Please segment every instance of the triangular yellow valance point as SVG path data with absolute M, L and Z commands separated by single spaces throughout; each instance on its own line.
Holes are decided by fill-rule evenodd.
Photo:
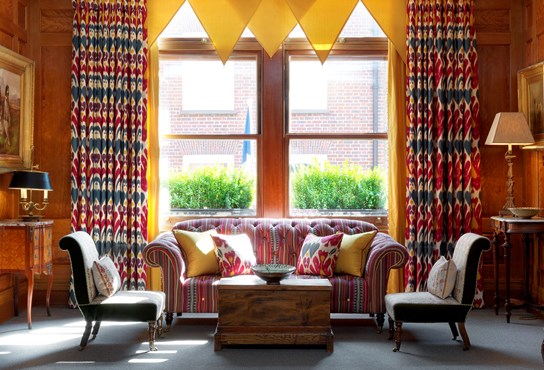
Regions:
M 345 24 L 353 11 L 359 0 L 345 0 L 341 1 L 321 0 L 286 0 L 290 8 L 321 62 L 324 63 Z
M 254 14 L 262 0 L 188 0 L 191 6 L 213 44 L 222 62 L 226 63 L 233 49 L 249 21 Z
M 406 63 L 406 32 L 407 16 L 406 1 L 392 0 L 361 0 L 369 12 L 379 25 L 383 31 L 392 43 L 399 54 Z
M 148 31 L 148 44 L 151 46 L 158 38 L 161 33 L 170 22 L 177 12 L 185 2 L 185 0 L 147 0 L 147 6 L 148 16 L 146 20 Z
M 271 58 L 279 48 L 282 42 L 286 39 L 297 23 L 296 19 L 285 0 L 261 0 L 260 4 L 248 25 L 249 28 L 259 43 Z

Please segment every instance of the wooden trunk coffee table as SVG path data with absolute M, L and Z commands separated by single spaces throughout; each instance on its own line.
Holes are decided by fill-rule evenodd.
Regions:
M 332 287 L 328 279 L 285 279 L 278 285 L 268 285 L 254 274 L 222 279 L 216 283 L 218 290 L 218 322 L 214 338 L 214 351 L 220 351 L 223 345 L 325 345 L 328 352 L 333 352 L 333 334 L 330 324 L 330 298 Z

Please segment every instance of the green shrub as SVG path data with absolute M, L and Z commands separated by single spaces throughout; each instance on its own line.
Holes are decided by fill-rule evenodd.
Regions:
M 293 207 L 300 209 L 379 209 L 384 208 L 385 200 L 385 183 L 384 176 L 378 168 L 364 171 L 361 166 L 350 164 L 346 162 L 341 165 L 333 165 L 326 161 L 323 165 L 316 161 L 310 165 L 299 167 L 292 176 L 291 182 L 293 198 Z
M 171 174 L 167 182 L 167 186 L 170 193 L 170 208 L 193 209 L 201 209 L 205 208 L 222 209 L 230 209 L 237 208 L 244 209 L 249 208 L 253 201 L 254 193 L 255 179 L 246 172 L 240 169 L 229 168 L 222 166 L 208 166 L 189 171 L 184 171 Z

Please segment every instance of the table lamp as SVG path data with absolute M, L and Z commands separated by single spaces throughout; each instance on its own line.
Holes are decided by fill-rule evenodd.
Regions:
M 510 208 L 515 208 L 513 191 L 514 183 L 513 172 L 512 167 L 515 156 L 512 151 L 512 145 L 527 145 L 534 144 L 535 141 L 531 132 L 524 114 L 520 112 L 499 112 L 495 117 L 485 143 L 487 145 L 507 145 L 508 148 L 505 154 L 505 158 L 508 166 L 507 177 L 507 191 L 506 202 L 503 208 L 499 213 L 501 215 L 511 215 Z
M 45 209 L 48 203 L 48 191 L 53 191 L 50 181 L 48 173 L 39 171 L 15 171 L 9 185 L 10 189 L 20 189 L 20 203 L 23 209 L 29 212 L 28 215 L 21 216 L 22 220 L 26 222 L 33 221 L 38 221 L 42 216 L 33 214 L 34 209 L 35 210 L 41 211 Z M 32 192 L 35 190 L 43 191 L 43 200 L 42 204 L 38 203 L 32 201 Z

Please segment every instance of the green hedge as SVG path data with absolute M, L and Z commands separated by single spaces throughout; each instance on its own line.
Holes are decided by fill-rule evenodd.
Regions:
M 380 209 L 384 208 L 386 197 L 384 174 L 377 168 L 365 171 L 358 165 L 350 164 L 346 162 L 341 165 L 332 165 L 327 161 L 323 164 L 315 162 L 308 166 L 302 166 L 297 169 L 292 176 L 291 182 L 293 198 L 293 207 L 300 209 Z
M 236 208 L 245 209 L 250 207 L 254 198 L 255 179 L 246 172 L 240 169 L 228 168 L 224 166 L 208 166 L 193 170 L 174 173 L 169 177 L 167 184 L 170 194 L 170 207 L 184 209 L 201 209 L 205 208 L 222 209 L 231 209 Z

